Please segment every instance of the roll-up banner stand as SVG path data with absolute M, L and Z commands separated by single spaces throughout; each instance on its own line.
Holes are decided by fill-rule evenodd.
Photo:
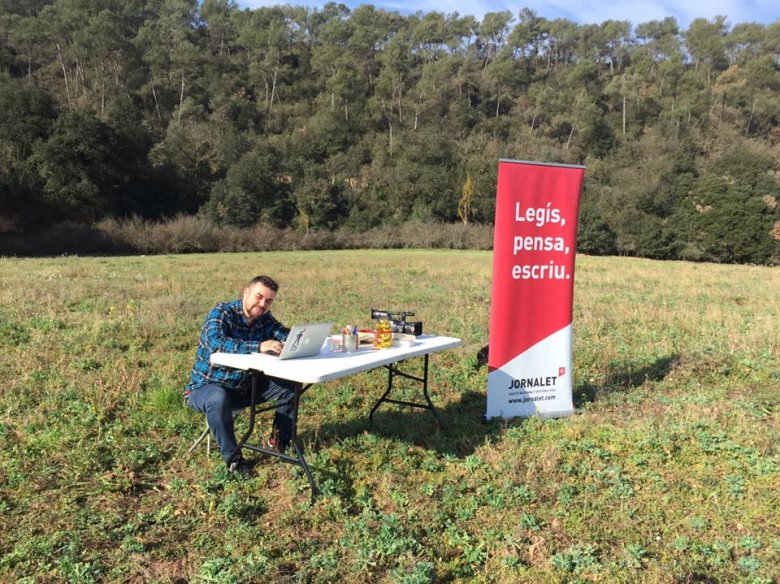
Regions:
M 572 387 L 572 326 L 575 253 L 580 195 L 585 167 L 579 166 L 508 160 L 499 160 L 494 240 L 488 367 L 487 418 L 527 416 L 563 417 L 573 414 Z

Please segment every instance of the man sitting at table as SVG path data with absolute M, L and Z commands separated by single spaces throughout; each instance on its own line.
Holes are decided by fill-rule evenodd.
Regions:
M 195 363 L 185 393 L 189 407 L 195 411 L 205 413 L 207 419 L 229 471 L 246 475 L 249 469 L 236 442 L 232 410 L 249 407 L 251 397 L 251 372 L 210 364 L 210 355 L 215 352 L 242 353 L 260 352 L 279 354 L 290 330 L 273 318 L 270 309 L 278 290 L 278 284 L 270 277 L 262 275 L 254 278 L 248 283 L 240 299 L 217 304 L 207 316 L 199 338 Z M 272 434 L 268 441 L 268 446 L 283 452 L 289 444 L 292 432 L 292 399 L 297 382 L 262 376 L 259 382 L 257 403 L 276 399 L 276 410 Z

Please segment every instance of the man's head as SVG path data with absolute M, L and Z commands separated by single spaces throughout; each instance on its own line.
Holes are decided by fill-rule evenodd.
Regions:
M 264 275 L 254 277 L 248 284 L 243 293 L 243 312 L 247 320 L 251 322 L 270 311 L 274 299 L 278 290 L 278 284 L 271 278 Z

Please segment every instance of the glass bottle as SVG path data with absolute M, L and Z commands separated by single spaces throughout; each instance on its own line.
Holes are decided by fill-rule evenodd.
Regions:
M 374 339 L 374 348 L 381 349 L 392 347 L 392 327 L 390 321 L 385 319 L 379 319 L 376 324 Z

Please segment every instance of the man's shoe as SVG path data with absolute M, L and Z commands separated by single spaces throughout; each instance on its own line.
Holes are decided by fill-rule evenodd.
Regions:
M 289 444 L 289 440 L 285 440 L 281 439 L 278 432 L 274 431 L 269 437 L 267 443 L 268 448 L 275 450 L 283 454 L 286 450 Z
M 251 468 L 243 457 L 239 456 L 228 464 L 228 471 L 230 474 L 234 474 L 243 478 L 249 476 Z

